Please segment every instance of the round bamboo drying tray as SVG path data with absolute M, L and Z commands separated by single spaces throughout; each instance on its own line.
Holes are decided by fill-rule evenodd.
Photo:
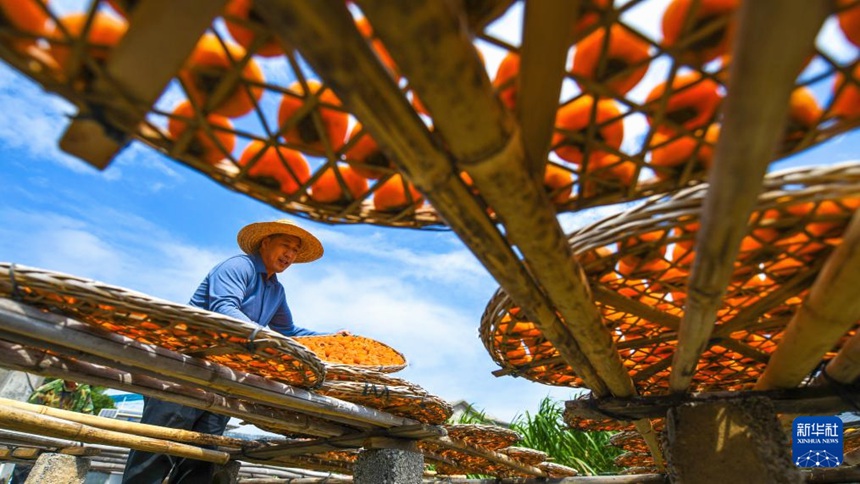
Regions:
M 610 445 L 622 449 L 627 452 L 642 453 L 648 453 L 649 451 L 645 442 L 641 435 L 635 431 L 623 431 L 611 436 L 609 440 Z
M 848 163 L 826 167 L 793 169 L 767 175 L 756 210 L 751 217 L 747 237 L 743 240 L 735 271 L 721 308 L 710 347 L 704 352 L 694 382 L 694 391 L 749 389 L 757 379 L 778 342 L 781 332 L 804 299 L 807 291 L 860 202 L 860 163 Z M 687 276 L 693 259 L 692 249 L 702 202 L 707 187 L 704 183 L 668 197 L 654 197 L 639 206 L 576 231 L 569 238 L 570 246 L 587 274 L 597 304 L 624 363 L 641 395 L 666 391 L 678 324 L 683 315 Z M 534 324 L 513 305 L 504 291 L 498 291 L 488 304 L 481 323 L 481 339 L 494 360 L 508 373 L 543 383 L 579 387 L 583 383 Z M 840 344 L 827 357 L 833 357 Z
M 510 447 L 506 447 L 498 450 L 499 453 L 506 455 L 525 464 L 535 466 L 540 463 L 545 461 L 548 455 L 544 452 L 539 450 L 523 447 L 518 447 L 512 446 Z
M 345 335 L 336 334 L 332 335 L 308 336 L 295 337 L 294 340 L 311 350 L 325 363 L 330 364 L 348 365 L 352 367 L 387 373 L 399 371 L 406 367 L 407 362 L 404 356 L 392 347 L 371 338 L 355 335 Z
M 322 383 L 325 373 L 325 366 L 314 354 L 292 340 L 265 328 L 258 331 L 258 325 L 238 320 L 216 313 L 151 297 L 141 293 L 91 280 L 16 264 L 0 263 L 0 297 L 14 299 L 45 310 L 60 313 L 90 325 L 96 330 L 116 333 L 142 343 L 155 345 L 222 364 L 240 371 L 256 374 L 289 384 L 304 387 L 315 387 Z M 249 337 L 255 333 L 254 345 L 249 345 Z
M 450 404 L 438 397 L 430 394 L 420 386 L 402 379 L 392 377 L 385 373 L 342 365 L 327 365 L 326 381 L 315 391 L 323 395 L 382 410 L 392 414 L 417 420 L 429 424 L 443 424 L 451 415 L 453 410 Z
M 127 11 L 118 16 L 108 0 L 95 0 L 86 14 L 95 16 L 90 30 L 107 29 L 112 35 L 92 35 L 104 40 L 92 46 L 69 19 L 58 19 L 50 4 L 44 9 L 49 16 L 39 28 L 2 25 L 0 57 L 47 89 L 70 100 L 113 133 L 130 135 L 227 187 L 257 199 L 280 210 L 320 221 L 428 228 L 441 227 L 445 223 L 404 180 L 395 164 L 377 149 L 370 137 L 354 122 L 325 84 L 314 85 L 317 76 L 291 47 L 273 40 L 277 37 L 258 18 L 226 10 L 159 101 L 148 107 L 112 87 L 105 60 L 129 27 Z M 559 210 L 573 210 L 667 192 L 705 179 L 719 128 L 717 114 L 720 101 L 724 98 L 730 57 L 726 51 L 733 25 L 729 11 L 699 18 L 693 15 L 659 20 L 673 32 L 660 32 L 660 25 L 643 25 L 638 11 L 657 8 L 657 0 L 634 0 L 617 7 L 612 2 L 589 0 L 576 24 L 571 26 L 572 63 L 566 66 L 566 77 L 551 142 L 548 173 L 544 182 Z M 830 45 L 818 45 L 798 81 L 783 142 L 775 157 L 783 157 L 805 149 L 859 125 L 860 115 L 851 101 L 857 97 L 857 59 L 843 60 Z M 496 58 L 507 57 L 498 68 L 488 72 L 503 105 L 514 110 L 517 96 L 520 45 L 499 34 L 492 21 L 504 11 L 487 12 L 467 3 L 462 13 L 479 49 Z M 393 78 L 400 81 L 397 67 L 368 22 L 354 12 L 357 28 Z M 126 126 L 121 118 L 105 115 L 105 107 L 122 106 L 148 111 L 143 125 Z M 400 94 L 414 105 L 429 127 L 433 117 L 406 86 Z M 253 145 L 287 149 L 289 154 L 257 156 Z M 833 92 L 823 103 L 808 94 L 811 88 Z M 204 50 L 217 61 L 206 70 Z M 642 76 L 649 70 L 661 69 L 661 76 Z M 176 98 L 191 101 L 177 110 Z M 593 106 L 592 96 L 602 97 L 598 107 Z
M 493 425 L 473 424 L 450 424 L 452 425 L 444 425 L 450 438 L 459 440 L 474 446 L 494 451 L 511 446 L 523 438 L 516 432 L 506 428 Z
M 654 462 L 653 457 L 648 453 L 630 452 L 626 452 L 616 457 L 613 461 L 617 467 L 632 468 L 654 468 Z
M 537 467 L 545 472 L 549 478 L 559 478 L 576 476 L 579 473 L 576 469 L 556 463 L 546 462 L 538 463 Z

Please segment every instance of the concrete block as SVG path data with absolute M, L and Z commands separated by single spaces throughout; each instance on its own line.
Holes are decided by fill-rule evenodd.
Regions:
M 365 450 L 360 453 L 354 468 L 354 484 L 421 484 L 422 480 L 424 461 L 421 453 L 400 449 L 384 448 L 378 449 Z
M 61 454 L 49 453 L 43 453 L 36 461 L 26 481 L 26 484 L 83 484 L 90 466 L 90 460 L 87 458 Z
M 792 484 L 804 482 L 801 473 L 791 462 L 790 441 L 782 429 L 770 401 L 762 397 L 740 398 L 715 402 L 683 404 L 669 411 L 663 437 L 669 477 L 673 483 L 692 484 L 724 483 L 765 484 Z
M 238 480 L 241 463 L 237 461 L 231 461 L 223 465 L 216 465 L 212 478 L 212 484 L 236 484 L 240 481 Z

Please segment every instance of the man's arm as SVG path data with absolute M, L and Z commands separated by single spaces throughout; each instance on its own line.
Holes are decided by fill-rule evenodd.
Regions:
M 268 326 L 273 330 L 285 336 L 291 337 L 296 336 L 302 336 L 321 335 L 326 334 L 299 327 L 294 324 L 290 310 L 285 299 L 271 320 Z
M 250 285 L 255 274 L 253 265 L 249 265 L 247 260 L 240 258 L 231 258 L 216 267 L 209 275 L 208 293 L 209 305 L 209 310 L 223 314 L 243 321 L 254 322 L 246 314 L 241 311 L 241 305 L 247 289 Z

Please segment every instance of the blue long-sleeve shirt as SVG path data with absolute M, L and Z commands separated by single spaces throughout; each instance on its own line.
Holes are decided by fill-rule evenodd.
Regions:
M 229 258 L 213 268 L 196 290 L 189 303 L 190 305 L 216 312 L 238 319 L 259 324 L 265 326 L 286 336 L 301 336 L 323 334 L 310 330 L 295 326 L 292 315 L 286 300 L 284 286 L 278 282 L 276 274 L 267 279 L 266 269 L 259 255 L 247 255 L 243 254 Z

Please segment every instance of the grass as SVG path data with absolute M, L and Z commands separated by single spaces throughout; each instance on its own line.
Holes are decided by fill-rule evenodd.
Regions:
M 577 469 L 579 473 L 587 475 L 614 474 L 622 470 L 614 465 L 613 459 L 624 451 L 609 445 L 609 439 L 613 432 L 582 432 L 568 429 L 562 418 L 562 403 L 547 397 L 540 402 L 538 411 L 533 414 L 527 411 L 523 414 L 515 417 L 509 428 L 521 434 L 524 439 L 515 445 L 543 451 L 548 455 L 549 461 Z M 469 405 L 466 411 L 449 423 L 466 424 L 495 424 L 484 413 Z

